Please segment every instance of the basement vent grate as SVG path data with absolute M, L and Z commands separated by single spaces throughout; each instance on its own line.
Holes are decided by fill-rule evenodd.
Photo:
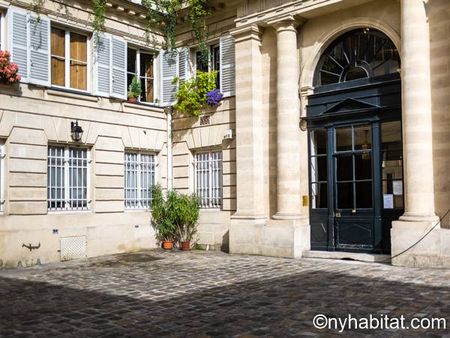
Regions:
M 75 237 L 68 237 L 60 238 L 60 247 L 61 261 L 65 261 L 83 258 L 87 257 L 86 256 L 86 236 L 79 236 Z

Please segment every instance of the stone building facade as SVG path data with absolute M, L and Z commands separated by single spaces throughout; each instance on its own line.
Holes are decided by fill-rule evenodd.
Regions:
M 445 0 L 319 0 L 211 1 L 212 14 L 208 20 L 211 61 L 207 68 L 220 71 L 219 88 L 226 96 L 218 108 L 205 111 L 200 118 L 184 117 L 166 108 L 173 104 L 176 88 L 171 78 L 195 76 L 197 48 L 188 25 L 180 24 L 176 40 L 180 48 L 174 62 L 168 62 L 164 53 L 146 43 L 143 8 L 138 1 L 108 1 L 106 31 L 96 46 L 92 25 L 92 9 L 89 1 L 63 2 L 47 0 L 39 17 L 30 10 L 30 2 L 0 0 L 1 50 L 10 49 L 24 76 L 19 87 L 0 85 L 0 136 L 2 151 L 1 170 L 0 265 L 10 267 L 156 247 L 145 190 L 155 182 L 182 192 L 197 192 L 202 198 L 198 245 L 208 249 L 221 249 L 236 253 L 255 254 L 298 258 L 325 252 L 330 257 L 351 253 L 390 254 L 394 265 L 450 266 L 450 223 L 446 213 L 450 205 L 450 180 L 447 170 L 450 160 L 449 121 L 450 53 L 450 7 Z M 147 85 L 137 104 L 126 102 L 127 83 L 136 74 Z M 71 139 L 71 123 L 78 122 L 84 131 L 81 141 Z

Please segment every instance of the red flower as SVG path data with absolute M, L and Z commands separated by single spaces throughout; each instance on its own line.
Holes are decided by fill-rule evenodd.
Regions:
M 10 52 L 6 51 L 0 51 L 0 82 L 13 84 L 11 83 L 14 83 L 19 82 L 21 78 L 19 74 L 18 73 L 18 69 L 19 71 L 17 64 L 10 62 L 10 56 L 11 56 Z

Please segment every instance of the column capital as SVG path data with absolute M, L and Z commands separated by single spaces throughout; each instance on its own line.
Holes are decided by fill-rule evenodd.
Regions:
M 253 24 L 251 25 L 245 26 L 243 27 L 239 27 L 230 31 L 230 34 L 235 38 L 235 42 L 239 42 L 248 40 L 252 40 L 261 41 L 262 31 L 263 33 L 263 28 L 257 25 L 258 24 Z
M 272 26 L 276 29 L 277 32 L 289 30 L 294 31 L 296 31 L 297 27 L 301 25 L 301 21 L 297 20 L 293 15 L 286 15 L 281 17 L 280 17 L 267 21 L 267 25 Z

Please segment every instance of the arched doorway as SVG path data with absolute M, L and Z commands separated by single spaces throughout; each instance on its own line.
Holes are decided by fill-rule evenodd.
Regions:
M 317 250 L 335 250 L 361 252 L 386 253 L 390 252 L 390 223 L 403 213 L 403 160 L 401 132 L 401 105 L 400 60 L 399 53 L 390 39 L 378 30 L 365 28 L 350 31 L 337 38 L 323 53 L 316 68 L 314 93 L 308 97 L 307 115 L 309 138 L 311 248 Z

